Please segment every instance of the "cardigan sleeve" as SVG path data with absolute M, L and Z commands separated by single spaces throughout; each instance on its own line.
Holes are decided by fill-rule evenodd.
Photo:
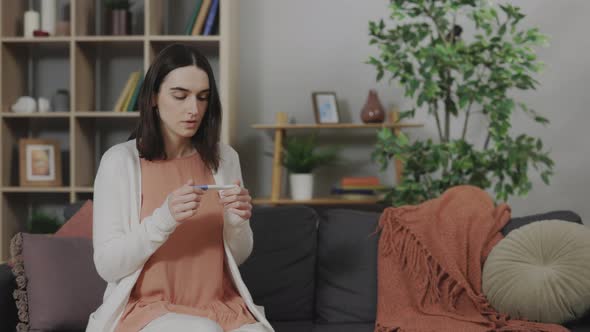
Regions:
M 127 170 L 133 169 L 126 165 L 126 158 L 128 158 L 123 151 L 112 150 L 106 152 L 101 159 L 94 185 L 93 220 L 93 234 L 94 262 L 98 273 L 106 282 L 116 282 L 138 270 L 147 260 L 167 239 L 174 230 L 178 224 L 171 214 L 166 201 L 150 216 L 145 218 L 140 224 L 132 227 L 131 219 L 130 196 L 137 194 L 133 190 L 129 177 L 133 174 L 126 174 Z
M 237 215 L 226 212 L 224 227 L 224 234 L 229 248 L 235 260 L 237 265 L 241 265 L 251 254 L 253 247 L 253 234 L 250 225 L 250 221 L 243 219 Z M 226 146 L 229 150 L 228 155 L 232 156 L 230 165 L 231 169 L 231 180 L 232 184 L 235 180 L 240 180 L 241 185 L 244 186 L 238 153 L 233 148 Z

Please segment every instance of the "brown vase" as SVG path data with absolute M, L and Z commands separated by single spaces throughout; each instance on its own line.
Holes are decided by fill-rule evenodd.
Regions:
M 365 123 L 382 123 L 385 118 L 385 111 L 380 101 L 376 90 L 371 89 L 368 96 L 365 104 L 362 109 L 361 114 L 361 120 Z

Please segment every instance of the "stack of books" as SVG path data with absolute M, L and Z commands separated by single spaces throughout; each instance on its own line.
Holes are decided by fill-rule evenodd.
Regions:
M 379 178 L 372 176 L 366 176 L 364 177 L 343 177 L 338 184 L 334 185 L 331 191 L 332 195 L 336 198 L 352 200 L 381 199 L 384 191 L 388 189 L 388 187 L 381 184 Z
M 185 34 L 194 36 L 199 35 L 209 35 L 218 34 L 219 18 L 219 0 L 196 0 L 196 6 L 185 28 Z
M 116 112 L 132 112 L 138 110 L 137 101 L 139 93 L 143 80 L 143 75 L 142 71 L 135 71 L 130 74 L 126 83 L 118 98 L 113 111 Z

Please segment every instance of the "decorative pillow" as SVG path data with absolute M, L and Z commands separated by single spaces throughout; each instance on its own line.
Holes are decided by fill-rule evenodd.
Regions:
M 93 261 L 93 251 L 91 239 L 72 237 L 59 237 L 48 235 L 20 233 L 13 238 L 11 245 L 11 251 L 13 263 L 13 272 L 16 278 L 17 288 L 13 293 L 17 304 L 19 320 L 16 331 L 41 330 L 84 330 L 87 324 L 89 315 L 101 304 L 106 284 L 100 277 L 95 269 Z
M 62 237 L 80 237 L 92 239 L 92 226 L 93 208 L 93 204 L 91 200 L 87 200 L 71 218 L 55 233 L 55 236 Z
M 501 313 L 509 314 L 513 318 L 526 319 L 540 322 L 561 324 L 582 317 L 590 307 L 590 228 L 584 225 L 558 220 L 546 220 L 527 225 L 513 231 L 496 245 L 485 262 L 482 277 L 482 289 L 492 306 Z

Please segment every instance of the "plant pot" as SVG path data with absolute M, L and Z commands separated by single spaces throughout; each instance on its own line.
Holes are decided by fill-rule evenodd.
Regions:
M 290 184 L 291 198 L 295 200 L 308 200 L 312 199 L 313 193 L 313 182 L 314 184 L 313 174 L 290 174 L 289 178 Z

